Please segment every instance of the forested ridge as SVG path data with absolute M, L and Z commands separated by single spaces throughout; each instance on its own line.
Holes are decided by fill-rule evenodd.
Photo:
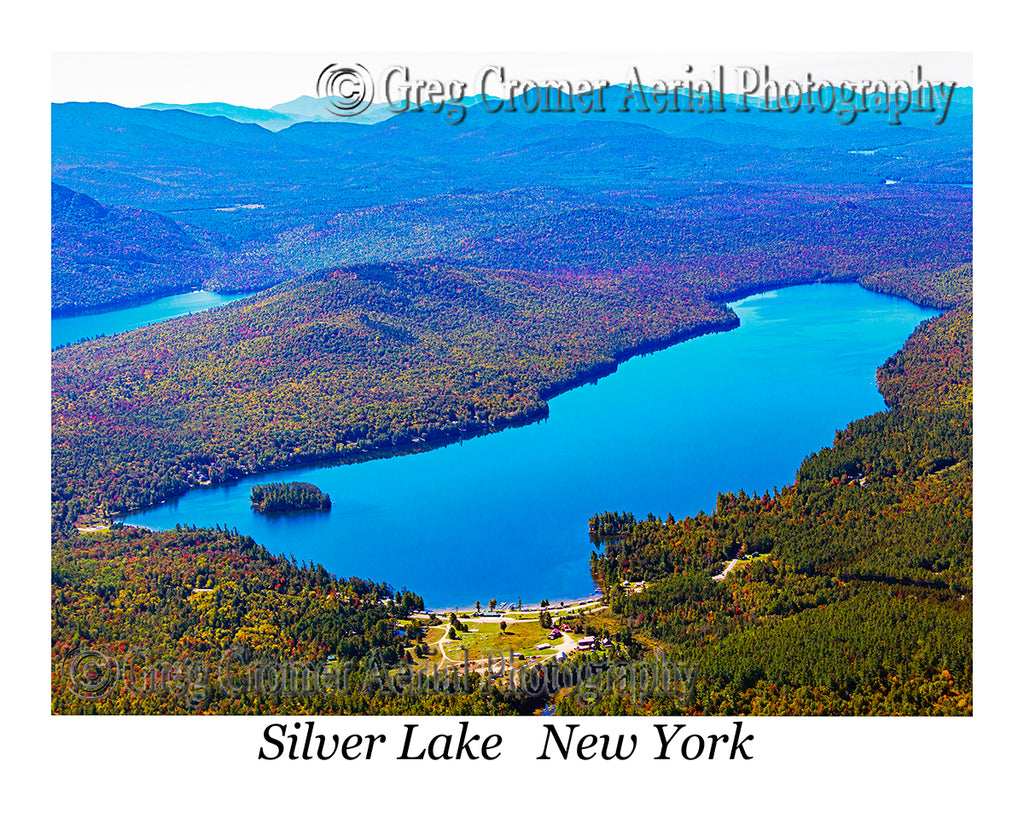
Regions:
M 237 242 L 210 231 L 177 222 L 165 216 L 138 208 L 106 206 L 83 194 L 53 183 L 51 187 L 51 311 L 53 315 L 96 311 L 145 301 L 198 288 L 234 293 L 261 289 L 295 275 L 289 268 L 252 258 L 244 259 L 233 256 Z
M 593 568 L 611 599 L 610 629 L 631 644 L 640 641 L 696 663 L 700 671 L 690 696 L 662 696 L 639 700 L 617 697 L 587 704 L 569 695 L 558 706 L 566 713 L 640 712 L 711 714 L 970 714 L 972 709 L 972 344 L 971 265 L 933 279 L 956 285 L 928 295 L 936 301 L 956 292 L 955 307 L 918 327 L 902 349 L 879 368 L 878 383 L 889 409 L 857 421 L 837 434 L 834 445 L 804 459 L 793 485 L 766 495 L 721 494 L 713 512 L 680 520 L 638 519 L 630 513 L 603 513 L 592 518 Z M 624 583 L 646 582 L 644 590 L 634 594 Z M 741 561 L 722 579 L 720 572 L 736 557 Z
M 722 304 L 723 290 L 732 296 L 773 286 L 772 278 L 737 279 L 728 284 L 690 271 L 550 274 L 471 269 L 441 263 L 426 265 L 369 265 L 328 270 L 283 283 L 252 300 L 56 350 L 52 353 L 52 508 L 54 525 L 66 528 L 87 513 L 116 514 L 156 503 L 198 486 L 310 462 L 359 460 L 421 449 L 544 417 L 550 396 L 611 371 L 621 359 L 699 334 L 735 326 L 736 316 Z M 863 282 L 873 288 L 906 295 L 939 276 L 929 268 L 918 268 Z M 932 282 L 923 289 L 947 300 L 952 297 Z M 781 284 L 815 280 L 808 273 Z

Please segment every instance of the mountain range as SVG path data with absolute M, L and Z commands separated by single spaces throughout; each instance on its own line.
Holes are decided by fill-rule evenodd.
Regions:
M 434 260 L 513 269 L 560 271 L 742 267 L 751 275 L 778 263 L 821 275 L 832 269 L 866 272 L 870 255 L 881 253 L 895 265 L 956 265 L 970 258 L 972 151 L 971 95 L 954 105 L 942 126 L 929 114 L 910 115 L 896 128 L 882 115 L 863 115 L 847 126 L 824 114 L 769 115 L 759 111 L 663 114 L 623 112 L 624 88 L 607 90 L 604 113 L 527 114 L 522 109 L 489 114 L 475 101 L 460 124 L 427 110 L 397 114 L 365 124 L 329 117 L 310 96 L 264 111 L 210 103 L 191 110 L 121 107 L 105 103 L 68 103 L 52 105 L 52 182 L 91 200 L 95 206 L 67 210 L 56 206 L 67 194 L 55 193 L 53 307 L 65 313 L 151 297 L 155 285 L 179 293 L 196 285 L 261 288 L 294 274 L 345 264 Z M 73 273 L 96 287 L 71 287 Z M 279 129 L 281 117 L 306 118 Z M 100 220 L 96 208 L 114 209 Z
M 272 131 L 278 131 L 300 122 L 333 122 L 338 118 L 327 111 L 321 99 L 302 94 L 293 100 L 275 105 L 268 109 L 253 108 L 220 102 L 180 104 L 153 102 L 138 107 L 153 110 L 181 110 L 205 116 L 214 117 L 220 116 L 237 122 L 255 124 Z M 372 104 L 354 120 L 358 124 L 369 124 L 387 119 L 395 114 L 386 103 Z

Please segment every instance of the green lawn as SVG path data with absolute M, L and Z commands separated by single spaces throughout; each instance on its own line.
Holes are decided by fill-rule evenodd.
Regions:
M 737 563 L 733 568 L 731 574 L 753 563 L 768 560 L 772 557 L 770 553 L 764 553 L 766 554 L 761 554 L 756 557 L 746 557 L 738 559 Z
M 494 657 L 503 656 L 507 657 L 510 650 L 514 653 L 521 653 L 527 656 L 554 656 L 560 649 L 556 647 L 543 651 L 536 651 L 533 646 L 546 642 L 551 642 L 548 637 L 550 629 L 541 627 L 539 622 L 512 622 L 506 619 L 507 629 L 503 635 L 498 622 L 474 623 L 468 624 L 471 631 L 458 633 L 459 639 L 446 643 L 446 650 L 451 657 L 462 657 L 463 648 L 468 649 L 470 660 L 485 659 L 489 654 Z

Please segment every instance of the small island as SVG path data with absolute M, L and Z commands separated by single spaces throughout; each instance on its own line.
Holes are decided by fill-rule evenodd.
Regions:
M 251 488 L 250 499 L 253 510 L 260 513 L 278 513 L 296 511 L 325 511 L 330 509 L 331 505 L 330 497 L 313 484 L 302 482 L 258 484 Z

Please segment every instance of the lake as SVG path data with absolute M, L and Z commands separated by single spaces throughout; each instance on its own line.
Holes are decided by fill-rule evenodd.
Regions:
M 933 311 L 850 284 L 794 287 L 746 298 L 732 305 L 741 322 L 737 330 L 698 338 L 625 363 L 612 375 L 552 399 L 547 420 L 418 454 L 341 466 L 297 469 L 249 479 L 230 486 L 205 487 L 128 518 L 130 524 L 172 529 L 176 523 L 235 527 L 275 552 L 322 565 L 331 572 L 404 586 L 424 596 L 428 607 L 439 608 L 490 600 L 535 603 L 545 597 L 555 602 L 591 595 L 589 517 L 609 509 L 679 517 L 714 508 L 719 491 L 761 492 L 791 483 L 804 456 L 832 443 L 835 432 L 854 419 L 885 408 L 875 384 L 875 371 Z M 332 496 L 330 512 L 266 518 L 251 511 L 248 498 L 253 483 L 296 480 L 312 482 Z
M 248 293 L 225 295 L 200 290 L 189 293 L 166 297 L 148 303 L 127 308 L 99 313 L 55 318 L 51 319 L 51 349 L 101 335 L 110 335 L 135 329 L 153 323 L 215 307 L 244 297 Z

